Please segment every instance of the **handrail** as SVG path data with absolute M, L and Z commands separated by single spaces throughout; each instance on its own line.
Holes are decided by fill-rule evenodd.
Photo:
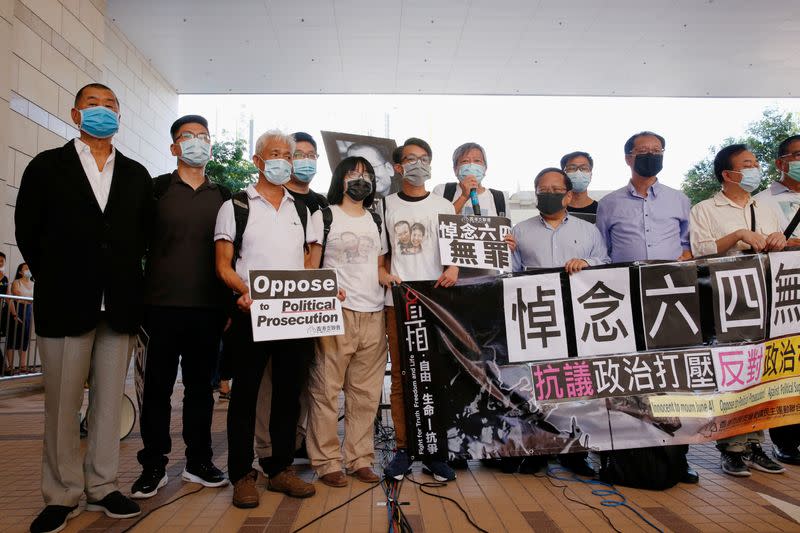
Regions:
M 0 294 L 0 382 L 14 378 L 35 376 L 41 374 L 41 360 L 39 355 L 37 339 L 34 331 L 32 310 L 33 298 L 8 294 Z

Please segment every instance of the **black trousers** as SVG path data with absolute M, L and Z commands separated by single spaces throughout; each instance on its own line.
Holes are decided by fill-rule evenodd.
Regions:
M 798 453 L 798 446 L 800 446 L 800 424 L 793 424 L 795 425 L 790 425 L 771 428 L 769 431 L 770 438 L 775 446 L 785 453 L 794 454 Z
M 216 368 L 221 332 L 224 325 L 224 314 L 218 309 L 186 308 L 152 306 L 145 310 L 144 328 L 149 336 L 140 424 L 144 448 L 137 453 L 138 462 L 145 467 L 164 467 L 168 461 L 167 455 L 171 452 L 170 426 L 171 418 L 171 399 L 180 362 L 184 387 L 182 435 L 185 443 L 187 464 L 206 463 L 212 459 L 211 430 L 213 403 L 212 377 Z
M 299 397 L 304 388 L 314 354 L 313 339 L 297 339 L 261 342 L 253 342 L 251 321 L 249 313 L 235 312 L 225 349 L 231 363 L 233 380 L 227 420 L 228 448 L 228 470 L 229 478 L 233 484 L 251 471 L 254 458 L 254 439 L 257 399 L 262 378 L 268 360 L 272 360 L 272 407 L 270 415 L 269 431 L 272 444 L 272 457 L 263 459 L 262 464 L 268 476 L 276 475 L 290 466 L 294 460 L 296 428 L 300 408 Z

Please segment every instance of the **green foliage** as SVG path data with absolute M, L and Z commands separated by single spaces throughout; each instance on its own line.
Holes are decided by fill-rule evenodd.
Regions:
M 750 124 L 741 138 L 727 138 L 720 143 L 719 147 L 711 147 L 706 157 L 697 163 L 687 172 L 682 185 L 682 190 L 689 198 L 693 205 L 712 196 L 720 189 L 720 185 L 713 171 L 713 160 L 718 149 L 731 144 L 742 143 L 747 145 L 753 152 L 761 164 L 764 176 L 761 184 L 755 193 L 765 188 L 773 181 L 780 179 L 779 173 L 775 168 L 774 163 L 777 148 L 781 141 L 790 136 L 800 133 L 800 124 L 796 116 L 792 112 L 784 113 L 775 108 L 766 108 L 763 113 L 762 118 Z
M 234 141 L 215 141 L 212 145 L 212 158 L 206 166 L 206 174 L 211 181 L 226 187 L 233 193 L 243 189 L 257 180 L 257 168 L 245 156 L 247 145 L 243 139 L 238 139 Z

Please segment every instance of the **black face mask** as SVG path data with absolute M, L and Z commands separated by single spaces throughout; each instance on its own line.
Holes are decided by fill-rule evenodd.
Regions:
M 647 153 L 645 154 L 639 154 L 635 156 L 633 169 L 640 177 L 649 178 L 655 176 L 662 170 L 663 164 L 663 154 L 655 154 Z
M 357 202 L 362 201 L 372 192 L 372 186 L 371 182 L 362 178 L 347 181 L 345 193 L 352 199 Z
M 567 193 L 537 193 L 537 208 L 542 214 L 551 215 L 556 213 L 564 208 L 563 204 L 563 200 Z

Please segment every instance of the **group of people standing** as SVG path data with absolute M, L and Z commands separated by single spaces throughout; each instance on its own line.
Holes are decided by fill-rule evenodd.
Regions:
M 177 170 L 152 179 L 143 166 L 118 152 L 111 141 L 119 126 L 119 102 L 112 89 L 93 83 L 78 91 L 71 114 L 81 137 L 35 156 L 23 173 L 15 213 L 17 245 L 37 280 L 34 310 L 45 383 L 45 420 L 42 489 L 46 506 L 30 527 L 34 533 L 56 531 L 80 511 L 79 499 L 86 494 L 86 509 L 122 519 L 141 513 L 135 499 L 153 497 L 168 481 L 166 468 L 170 451 L 171 396 L 180 364 L 184 387 L 182 426 L 187 458 L 180 477 L 211 488 L 233 483 L 233 506 L 258 506 L 254 446 L 269 489 L 295 497 L 312 497 L 315 486 L 299 478 L 290 467 L 303 434 L 311 464 L 321 482 L 334 488 L 348 485 L 348 475 L 362 483 L 376 483 L 373 425 L 379 402 L 388 351 L 391 362 L 391 408 L 397 450 L 382 475 L 400 480 L 412 467 L 406 436 L 397 315 L 388 288 L 403 281 L 432 280 L 444 291 L 462 279 L 497 273 L 442 265 L 436 235 L 439 214 L 472 213 L 469 191 L 476 190 L 482 214 L 508 216 L 507 195 L 486 187 L 487 155 L 479 144 L 467 143 L 455 149 L 452 161 L 456 181 L 428 191 L 433 151 L 425 140 L 410 137 L 392 154 L 392 167 L 402 178 L 402 190 L 376 201 L 376 170 L 365 157 L 349 155 L 335 168 L 326 197 L 310 190 L 318 156 L 316 141 L 307 133 L 266 132 L 258 138 L 253 156 L 259 179 L 242 191 L 230 191 L 208 179 L 204 170 L 212 154 L 207 119 L 193 114 L 177 119 L 170 130 Z M 562 266 L 570 273 L 601 263 L 656 259 L 680 260 L 749 246 L 758 251 L 784 248 L 779 207 L 800 189 L 800 136 L 781 143 L 777 164 L 785 177 L 762 198 L 749 196 L 758 164 L 746 147 L 728 147 L 719 153 L 714 168 L 723 192 L 691 210 L 685 195 L 658 182 L 666 140 L 651 131 L 632 135 L 623 148 L 632 175 L 627 185 L 596 202 L 588 196 L 594 162 L 587 152 L 564 155 L 559 166 L 544 169 L 534 178 L 539 214 L 516 225 L 507 237 L 515 271 Z M 345 333 L 337 336 L 254 342 L 250 314 L 249 270 L 313 269 L 323 267 L 337 270 Z M 141 412 L 142 448 L 136 456 L 143 470 L 126 497 L 117 484 L 119 408 L 135 335 L 141 325 L 149 339 Z M 223 338 L 222 374 L 233 381 L 227 416 L 227 475 L 214 464 L 211 430 L 213 399 L 212 383 Z M 724 471 L 742 476 L 749 466 L 777 472 L 754 434 L 720 442 Z M 88 450 L 81 465 L 77 422 L 85 381 L 90 385 Z M 785 462 L 800 462 L 795 431 L 786 431 L 782 442 L 774 437 L 777 458 Z M 452 480 L 464 463 L 430 460 L 422 468 L 440 482 Z M 578 473 L 594 474 L 584 454 L 561 459 Z M 339 393 L 344 392 L 344 443 L 338 441 Z M 62 280 L 85 279 L 79 292 Z M 686 464 L 685 481 L 697 481 L 697 474 Z

